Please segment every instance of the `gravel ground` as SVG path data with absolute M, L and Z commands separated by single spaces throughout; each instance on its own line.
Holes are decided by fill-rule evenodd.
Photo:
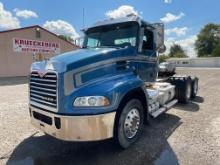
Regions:
M 85 143 L 64 142 L 45 135 L 37 130 L 29 123 L 28 104 L 28 87 L 25 79 L 12 79 L 8 81 L 1 78 L 0 83 L 0 164 L 13 164 L 17 165 L 30 164 L 50 164 L 99 165 L 118 164 L 123 165 L 144 164 L 167 165 L 178 164 L 195 165 L 199 164 L 204 165 L 208 165 L 219 164 L 220 160 L 220 89 L 218 85 L 220 84 L 220 69 L 178 69 L 178 73 L 184 74 L 197 75 L 200 79 L 200 90 L 197 97 L 187 105 L 177 105 L 166 113 L 155 120 L 151 126 L 145 126 L 143 134 L 139 141 L 126 150 L 119 150 L 114 144 L 113 140 L 108 140 L 99 142 Z

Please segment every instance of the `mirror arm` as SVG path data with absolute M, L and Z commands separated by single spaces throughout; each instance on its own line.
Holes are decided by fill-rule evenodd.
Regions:
M 142 52 L 143 38 L 144 32 L 144 28 L 140 28 L 139 36 L 139 40 L 138 51 L 139 53 Z

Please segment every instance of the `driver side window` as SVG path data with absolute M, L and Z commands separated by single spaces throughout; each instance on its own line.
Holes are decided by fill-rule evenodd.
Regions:
M 142 52 L 146 52 L 148 50 L 153 50 L 154 49 L 153 38 L 153 32 L 147 29 L 145 29 L 143 38 L 142 51 Z

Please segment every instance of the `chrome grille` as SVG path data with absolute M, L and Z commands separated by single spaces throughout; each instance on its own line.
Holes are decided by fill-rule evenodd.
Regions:
M 34 71 L 33 71 L 30 76 L 30 105 L 32 105 L 36 107 L 43 108 L 47 110 L 56 111 L 57 107 L 57 77 L 56 73 L 52 72 L 48 72 L 42 77 L 39 76 L 38 72 Z

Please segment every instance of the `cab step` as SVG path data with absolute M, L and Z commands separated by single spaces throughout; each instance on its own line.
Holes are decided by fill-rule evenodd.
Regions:
M 175 99 L 169 102 L 170 103 L 165 104 L 160 108 L 156 111 L 151 114 L 154 118 L 158 117 L 159 115 L 165 112 L 174 106 L 178 101 L 179 100 Z

